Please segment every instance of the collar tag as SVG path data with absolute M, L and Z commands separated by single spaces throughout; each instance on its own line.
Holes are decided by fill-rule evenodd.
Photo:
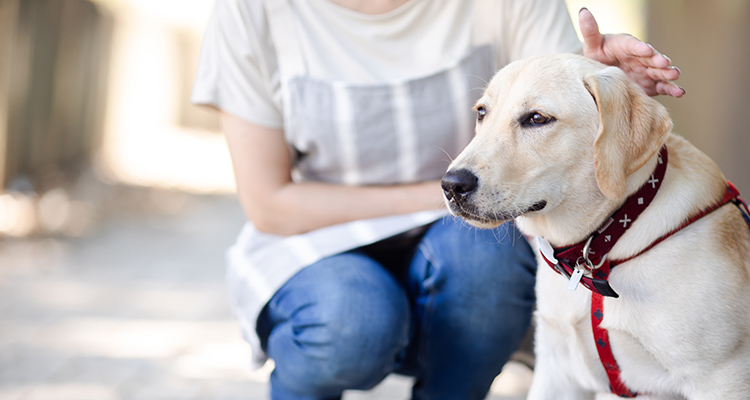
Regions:
M 580 268 L 575 268 L 573 272 L 567 285 L 567 290 L 570 291 L 575 291 L 577 288 L 584 274 L 583 270 Z

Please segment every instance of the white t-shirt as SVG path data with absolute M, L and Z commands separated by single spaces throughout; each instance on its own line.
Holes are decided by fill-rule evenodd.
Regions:
M 544 54 L 581 51 L 581 46 L 563 0 L 411 0 L 400 7 L 385 14 L 371 15 L 355 12 L 326 0 L 289 0 L 295 13 L 295 24 L 309 75 L 320 79 L 358 83 L 393 82 L 426 75 L 456 61 L 473 45 L 492 42 L 496 48 L 497 65 L 502 66 L 514 60 Z M 206 31 L 191 101 L 197 104 L 211 105 L 258 125 L 275 128 L 283 127 L 279 69 L 276 51 L 273 45 L 263 2 L 259 0 L 217 0 Z

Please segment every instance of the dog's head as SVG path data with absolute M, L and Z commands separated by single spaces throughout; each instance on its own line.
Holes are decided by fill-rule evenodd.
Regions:
M 479 227 L 494 227 L 507 220 L 524 215 L 543 215 L 556 212 L 569 212 L 597 200 L 617 200 L 625 197 L 627 178 L 646 164 L 660 148 L 673 125 L 665 108 L 649 97 L 618 68 L 606 66 L 578 55 L 557 55 L 532 58 L 512 63 L 498 72 L 475 107 L 477 113 L 476 136 L 463 152 L 452 162 L 442 182 L 447 204 L 452 213 Z

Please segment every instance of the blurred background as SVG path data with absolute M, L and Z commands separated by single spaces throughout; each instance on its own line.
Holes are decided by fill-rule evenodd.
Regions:
M 223 285 L 223 252 L 239 231 L 244 217 L 236 201 L 230 162 L 215 112 L 188 103 L 203 28 L 213 6 L 212 0 L 0 0 L 0 399 L 246 399 L 263 398 L 269 366 L 258 372 L 248 370 L 247 353 L 225 301 Z M 750 137 L 743 116 L 750 99 L 750 0 L 567 0 L 573 17 L 583 5 L 593 11 L 603 32 L 629 32 L 666 53 L 683 72 L 679 84 L 688 90 L 684 99 L 657 98 L 669 108 L 676 130 L 717 161 L 729 179 L 750 198 Z M 522 398 L 531 372 L 518 368 L 493 389 L 493 398 Z M 406 398 L 408 382 L 394 377 L 371 393 L 353 393 L 348 399 Z

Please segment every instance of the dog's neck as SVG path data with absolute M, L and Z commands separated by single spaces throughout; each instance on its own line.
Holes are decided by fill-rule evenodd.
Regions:
M 584 240 L 588 237 L 605 222 L 608 217 L 623 204 L 628 197 L 634 193 L 649 179 L 657 164 L 658 154 L 655 154 L 646 164 L 627 178 L 625 194 L 621 198 L 613 199 L 607 197 L 596 187 L 585 189 L 567 196 L 568 199 L 553 209 L 543 214 L 529 214 L 517 218 L 516 223 L 521 230 L 528 235 L 540 236 L 546 239 L 555 247 L 567 246 Z M 593 176 L 591 186 L 596 186 Z

